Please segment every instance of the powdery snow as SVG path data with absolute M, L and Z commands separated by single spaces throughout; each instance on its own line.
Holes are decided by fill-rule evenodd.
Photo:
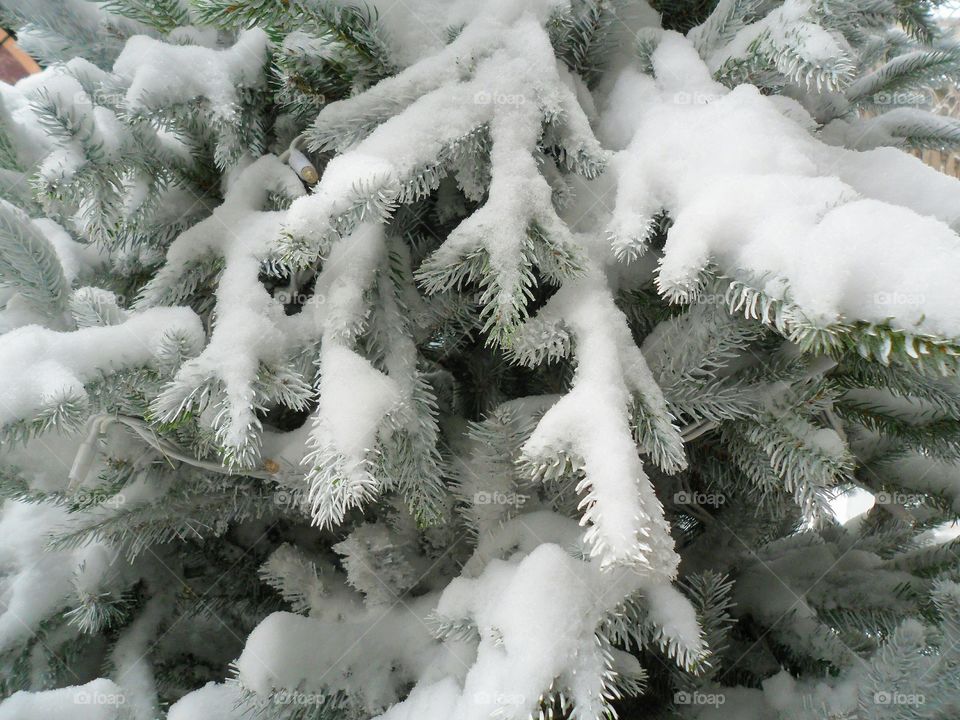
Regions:
M 463 575 L 446 586 L 437 605 L 436 614 L 441 621 L 475 625 L 479 636 L 475 662 L 468 669 L 459 688 L 447 681 L 422 680 L 406 699 L 383 715 L 381 719 L 416 717 L 430 707 L 440 716 L 484 720 L 492 715 L 507 720 L 521 720 L 534 711 L 548 686 L 560 691 L 586 716 L 603 713 L 601 698 L 608 669 L 603 646 L 596 641 L 595 630 L 607 611 L 639 588 L 649 588 L 652 597 L 665 599 L 659 611 L 674 627 L 689 626 L 685 600 L 679 613 L 665 605 L 675 596 L 650 586 L 642 576 L 626 566 L 604 571 L 598 561 L 577 559 L 558 543 L 568 544 L 578 534 L 574 522 L 542 510 L 512 519 L 481 541 L 477 551 L 465 567 Z M 619 667 L 637 671 L 637 664 L 613 661 Z
M 216 318 L 210 342 L 200 355 L 182 366 L 169 393 L 174 410 L 180 403 L 179 398 L 184 397 L 212 377 L 222 381 L 230 418 L 224 423 L 223 445 L 233 448 L 243 446 L 250 427 L 259 425 L 252 406 L 254 397 L 253 386 L 262 362 L 270 364 L 282 361 L 290 343 L 282 328 L 285 316 L 282 305 L 270 295 L 259 279 L 262 264 L 268 259 L 279 236 L 283 212 L 263 210 L 271 191 L 295 196 L 303 193 L 303 188 L 293 171 L 274 156 L 266 155 L 238 171 L 226 194 L 223 204 L 214 210 L 212 215 L 180 235 L 169 247 L 165 264 L 143 291 L 139 306 L 161 302 L 165 294 L 177 287 L 184 273 L 197 263 L 222 260 L 224 265 L 217 287 Z
M 812 79 L 804 74 L 799 59 L 808 65 L 828 67 L 846 56 L 842 40 L 827 31 L 815 22 L 816 5 L 810 0 L 786 0 L 782 6 L 771 11 L 762 18 L 739 29 L 726 45 L 717 49 L 708 56 L 707 63 L 712 72 L 717 71 L 726 61 L 746 58 L 757 48 L 770 57 L 776 59 L 777 69 L 786 76 L 794 79 L 800 83 L 809 83 Z
M 274 613 L 253 631 L 237 664 L 239 683 L 266 698 L 271 692 L 297 689 L 306 693 L 331 693 L 350 687 L 361 712 L 385 711 L 381 718 L 446 717 L 485 720 L 494 711 L 507 720 L 526 718 L 550 685 L 563 691 L 581 710 L 601 712 L 602 681 L 609 673 L 603 647 L 596 642 L 595 630 L 608 611 L 633 592 L 643 589 L 654 611 L 675 636 L 700 641 L 692 608 L 682 596 L 626 566 L 604 571 L 598 560 L 580 559 L 578 525 L 572 520 L 548 511 L 536 511 L 513 519 L 480 538 L 478 549 L 464 567 L 462 576 L 437 593 L 394 601 L 388 608 L 375 604 L 364 611 L 346 598 L 325 597 L 323 618 Z M 437 621 L 477 627 L 478 639 L 436 641 L 429 630 Z M 636 673 L 638 666 L 612 654 L 614 667 Z M 400 695 L 405 682 L 416 680 L 414 688 L 401 702 Z
M 48 532 L 68 521 L 67 513 L 61 508 L 8 501 L 0 511 L 0 561 L 4 570 L 4 576 L 0 581 L 0 601 L 2 608 L 0 615 L 0 651 L 6 651 L 30 637 L 42 621 L 65 606 L 72 588 L 70 576 L 82 556 L 77 552 L 49 553 L 45 548 Z
M 320 397 L 319 416 L 324 420 L 333 436 L 333 442 L 352 463 L 360 463 L 373 446 L 377 427 L 396 401 L 397 392 L 393 382 L 373 367 L 368 360 L 350 350 L 331 344 L 321 351 Z
M 369 309 L 366 296 L 375 284 L 378 270 L 384 260 L 386 249 L 383 225 L 368 222 L 360 224 L 352 234 L 334 245 L 325 260 L 314 284 L 313 295 L 305 302 L 301 312 L 284 320 L 301 343 L 306 344 L 322 340 L 350 344 L 365 326 Z
M 599 133 L 620 153 L 594 190 L 616 189 L 616 206 L 602 224 L 576 236 L 554 211 L 551 165 L 538 152 L 545 112 L 571 155 L 604 156 L 591 133 L 585 87 L 559 66 L 541 23 L 556 3 L 496 0 L 448 46 L 363 95 L 325 107 L 315 131 L 388 110 L 384 123 L 328 163 L 317 191 L 307 196 L 292 171 L 272 155 L 231 169 L 222 207 L 175 240 L 140 306 L 164 302 L 198 261 L 222 260 L 212 335 L 202 354 L 182 367 L 173 385 L 182 398 L 212 378 L 222 383 L 230 417 L 222 444 L 239 447 L 255 426 L 254 385 L 262 363 L 283 363 L 293 351 L 319 348 L 318 406 L 310 429 L 271 438 L 271 452 L 294 463 L 307 432 L 313 513 L 330 526 L 383 490 L 369 471 L 380 435 L 411 394 L 401 378 L 415 375 L 416 349 L 406 336 L 374 363 L 356 345 L 370 317 L 369 293 L 385 292 L 384 263 L 389 246 L 370 196 L 386 207 L 415 193 L 403 181 L 421 172 L 433 188 L 433 163 L 471 133 L 484 128 L 492 142 L 489 193 L 458 179 L 482 206 L 451 233 L 429 262 L 442 269 L 482 252 L 493 277 L 483 303 L 508 308 L 524 284 L 527 227 L 536 222 L 559 245 L 582 254 L 583 272 L 567 277 L 530 324 L 515 330 L 575 354 L 576 369 L 570 392 L 528 401 L 544 413 L 523 449 L 524 466 L 547 476 L 564 455 L 584 478 L 577 487 L 586 533 L 572 519 L 548 511 L 530 512 L 482 527 L 476 552 L 446 589 L 409 598 L 370 589 L 380 577 L 363 563 L 365 551 L 383 549 L 391 539 L 383 525 L 362 526 L 336 548 L 351 583 L 366 595 L 317 579 L 315 567 L 288 549 L 273 555 L 266 572 L 303 578 L 302 615 L 275 612 L 257 625 L 236 664 L 239 686 L 210 684 L 173 705 L 169 720 L 226 720 L 243 687 L 264 696 L 290 690 L 350 694 L 353 714 L 399 720 L 441 717 L 523 720 L 550 687 L 562 689 L 585 717 L 600 715 L 611 668 L 596 629 L 619 603 L 639 592 L 660 641 L 700 655 L 704 643 L 693 606 L 672 584 L 680 559 L 644 463 L 672 472 L 685 468 L 682 438 L 615 297 L 620 272 L 613 258 L 634 260 L 644 252 L 652 218 L 665 207 L 674 221 L 659 265 L 658 286 L 669 299 L 690 300 L 711 265 L 797 307 L 805 316 L 824 325 L 844 320 L 888 321 L 904 331 L 960 337 L 953 268 L 960 267 L 957 186 L 890 149 L 856 153 L 822 143 L 850 139 L 841 123 L 814 137 L 811 119 L 796 102 L 765 97 L 748 85 L 728 92 L 710 72 L 758 44 L 774 54 L 792 32 L 808 61 L 841 55 L 835 38 L 809 22 L 811 1 L 789 0 L 758 23 L 738 29 L 703 62 L 688 39 L 664 32 L 652 57 L 656 79 L 626 67 L 609 90 Z M 172 331 L 204 344 L 200 320 L 187 308 L 154 308 L 117 315 L 122 324 L 61 333 L 31 326 L 0 336 L 0 424 L 33 415 L 105 373 L 152 363 L 160 341 Z M 128 85 L 127 108 L 207 100 L 220 119 L 230 119 L 243 88 L 263 87 L 268 39 L 260 29 L 242 32 L 233 48 L 213 49 L 214 33 L 184 30 L 173 36 L 198 45 L 169 45 L 141 35 L 130 40 L 113 69 Z M 860 549 L 842 554 L 826 543 L 793 548 L 793 538 L 739 571 L 738 610 L 773 624 L 792 611 L 787 629 L 818 644 L 817 583 L 829 572 L 842 578 L 833 591 L 855 599 L 882 558 Z M 142 700 L 122 710 L 145 720 L 156 714 L 154 678 L 144 657 L 171 600 L 161 593 L 126 628 L 110 657 L 122 679 L 27 696 L 19 693 L 0 705 L 0 717 L 116 719 L 125 688 Z M 38 532 L 63 513 L 40 514 L 13 502 L 0 509 L 0 529 L 18 542 L 0 546 L 2 564 L 19 570 L 0 586 L 6 611 L 0 618 L 0 648 L 16 642 L 65 601 L 67 571 L 81 555 L 38 555 Z M 322 262 L 312 297 L 293 318 L 259 281 L 262 265 L 278 251 L 281 231 L 310 245 Z M 788 711 L 799 702 L 800 687 L 785 671 L 753 691 L 732 691 L 727 716 L 762 717 L 768 709 Z M 891 465 L 911 483 L 959 502 L 955 466 L 934 467 L 918 454 Z M 82 117 L 110 160 L 118 157 L 124 137 L 115 115 L 97 106 Z M 429 22 L 437 30 L 474 19 L 475 5 L 457 1 Z M 69 175 L 84 158 L 70 142 L 49 156 L 46 167 Z M 802 438 L 829 456 L 847 451 L 835 430 L 820 429 Z M 96 546 L 79 581 L 86 592 L 96 589 L 108 564 Z M 65 102 L 84 91 L 75 78 L 51 76 L 47 89 Z M 84 267 L 61 234 L 54 242 L 71 279 Z M 270 190 L 298 197 L 289 213 L 264 211 Z M 385 23 L 409 39 L 415 13 L 398 10 Z M 113 694 L 114 702 L 78 709 L 78 691 Z M 438 640 L 432 633 L 436 621 L 464 629 L 468 639 Z M 405 591 L 413 582 L 413 566 L 397 561 L 392 569 Z M 846 691 L 841 682 L 812 694 L 832 702 Z M 160 490 L 132 483 L 131 498 Z M 133 184 L 127 200 L 136 205 L 145 188 Z M 625 654 L 611 662 L 639 670 Z
M 585 494 L 582 504 L 591 554 L 602 556 L 606 562 L 637 563 L 649 572 L 661 573 L 670 579 L 679 564 L 662 508 L 645 473 L 628 420 L 634 392 L 646 401 L 660 418 L 668 417 L 665 401 L 631 335 L 624 316 L 616 307 L 598 269 L 592 269 L 585 278 L 567 282 L 538 314 L 538 319 L 562 318 L 575 337 L 577 367 L 572 390 L 547 411 L 522 450 L 526 462 L 552 464 L 558 451 L 583 460 L 584 478 L 577 491 Z M 679 432 L 667 421 L 661 421 L 656 429 L 679 444 Z
M 320 362 L 319 403 L 308 445 L 313 449 L 304 459 L 305 463 L 316 464 L 328 453 L 335 453 L 338 458 L 337 475 L 340 481 L 333 483 L 329 468 L 314 465 L 310 494 L 314 515 L 323 524 L 339 524 L 347 510 L 374 498 L 382 489 L 369 471 L 378 433 L 388 412 L 396 406 L 400 396 L 396 382 L 374 368 L 370 361 L 348 348 L 329 342 L 321 349 Z
M 465 31 L 460 39 L 439 55 L 425 60 L 384 83 L 384 89 L 333 104 L 319 116 L 318 127 L 335 126 L 346 118 L 372 112 L 384 100 L 396 101 L 394 113 L 354 147 L 330 160 L 314 193 L 293 203 L 285 227 L 290 235 L 322 252 L 338 218 L 376 194 L 388 202 L 403 192 L 398 183 L 431 167 L 440 155 L 489 122 L 492 126 L 494 181 L 485 209 L 465 221 L 459 233 L 471 241 L 454 239 L 443 253 L 455 255 L 477 245 L 477 232 L 495 230 L 495 248 L 487 247 L 501 270 L 515 266 L 504 261 L 516 257 L 517 231 L 534 218 L 555 234 L 566 232 L 552 210 L 549 188 L 531 158 L 540 129 L 541 112 L 563 113 L 566 132 L 571 136 L 573 154 L 582 148 L 599 152 L 583 112 L 570 87 L 562 79 L 550 45 L 537 22 L 525 16 L 509 27 L 487 21 Z M 477 51 L 476 67 L 468 78 L 456 83 L 463 70 L 459 63 L 469 50 Z M 501 36 L 491 43 L 495 30 Z M 516 286 L 505 278 L 505 287 Z
M 895 150 L 883 149 L 860 153 L 823 145 L 751 86 L 741 86 L 719 97 L 696 97 L 678 103 L 678 87 L 673 68 L 679 61 L 691 62 L 691 51 L 678 36 L 668 37 L 653 58 L 658 75 L 655 93 L 646 80 L 633 77 L 613 99 L 613 116 L 634 112 L 635 137 L 614 163 L 619 186 L 611 227 L 613 235 L 640 234 L 654 213 L 666 207 L 673 218 L 657 281 L 666 297 L 683 300 L 698 290 L 701 273 L 712 263 L 725 273 L 797 307 L 810 320 L 823 326 L 848 319 L 891 324 L 898 330 L 953 338 L 960 336 L 960 317 L 952 274 L 942 270 L 960 266 L 960 240 L 946 222 L 954 222 L 958 181 L 941 177 Z M 902 168 L 924 188 L 914 193 L 898 174 L 895 189 L 888 173 Z M 954 197 L 946 206 L 936 203 L 952 190 Z M 924 217 L 938 207 L 938 217 Z
M 22 327 L 0 336 L 0 372 L 6 380 L 0 390 L 0 425 L 35 416 L 40 411 L 68 397 L 81 398 L 86 396 L 83 384 L 96 379 L 103 373 L 111 373 L 140 366 L 154 365 L 163 342 L 172 332 L 193 340 L 199 346 L 205 337 L 199 318 L 188 308 L 164 308 L 155 308 L 134 314 L 124 323 L 111 326 L 86 328 L 72 332 L 62 333 L 37 326 Z
M 241 32 L 233 47 L 220 50 L 193 45 L 174 45 L 141 34 L 130 38 L 114 65 L 113 71 L 129 84 L 126 93 L 126 105 L 132 109 L 140 110 L 150 106 L 186 103 L 199 98 L 206 99 L 217 114 L 229 114 L 238 102 L 238 89 L 262 87 L 266 81 L 265 70 L 267 59 L 268 36 L 261 28 L 254 28 Z
M 189 693 L 172 705 L 169 709 L 166 720 L 236 720 L 237 714 L 234 708 L 239 702 L 240 698 L 239 687 L 233 684 L 221 684 L 210 682 L 202 688 Z
M 130 717 L 126 705 L 126 699 L 118 685 L 107 679 L 99 678 L 84 685 L 63 687 L 59 689 L 33 693 L 21 691 L 15 693 L 0 704 L 0 720 L 25 720 L 29 719 L 58 720 L 125 720 Z
M 284 612 L 274 613 L 262 621 L 248 637 L 244 650 L 236 663 L 240 685 L 267 698 L 275 690 L 303 688 L 303 692 L 332 692 L 349 689 L 360 711 L 366 714 L 381 712 L 399 699 L 405 686 L 421 677 L 433 662 L 437 646 L 424 619 L 430 610 L 430 597 L 393 605 L 386 609 L 380 607 L 365 612 L 354 607 L 343 607 L 343 620 L 324 621 Z

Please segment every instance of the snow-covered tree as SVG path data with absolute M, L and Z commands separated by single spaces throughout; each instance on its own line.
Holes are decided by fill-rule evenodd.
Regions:
M 905 151 L 960 148 L 960 122 L 926 110 L 937 90 L 960 79 L 960 48 L 937 29 L 937 0 L 371 0 L 2 0 L 7 21 L 46 70 L 0 90 L 0 686 L 0 720 L 448 720 L 626 717 L 944 719 L 960 715 L 960 540 L 948 539 L 960 512 L 960 185 Z M 872 508 L 842 523 L 835 498 L 873 497 Z

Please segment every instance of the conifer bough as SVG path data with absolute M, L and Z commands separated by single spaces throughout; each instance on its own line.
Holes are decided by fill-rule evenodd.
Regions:
M 960 77 L 960 48 L 938 27 L 936 0 L 516 0 L 354 4 L 329 0 L 3 0 L 4 21 L 46 69 L 0 94 L 0 720 L 447 720 L 626 717 L 948 719 L 960 711 L 960 543 L 951 527 L 960 517 L 960 185 L 904 151 L 960 146 L 959 122 L 926 109 Z

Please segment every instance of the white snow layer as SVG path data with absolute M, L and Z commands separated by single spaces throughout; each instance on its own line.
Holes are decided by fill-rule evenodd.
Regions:
M 50 532 L 66 523 L 70 517 L 63 508 L 8 501 L 0 510 L 0 565 L 4 570 L 0 585 L 0 653 L 23 642 L 35 632 L 41 622 L 65 606 L 72 591 L 71 577 L 76 568 L 86 559 L 91 562 L 91 575 L 97 575 L 96 570 L 103 567 L 102 558 L 103 546 L 98 544 L 79 550 L 52 552 L 46 548 Z M 62 478 L 66 477 L 67 468 L 63 468 Z
M 129 717 L 125 704 L 126 699 L 119 687 L 110 680 L 99 678 L 84 685 L 74 686 L 40 692 L 19 691 L 0 703 L 0 720 L 86 720 L 124 720 Z
M 261 363 L 271 364 L 283 361 L 291 339 L 282 331 L 285 318 L 282 304 L 272 297 L 259 278 L 262 263 L 267 260 L 280 232 L 283 212 L 263 210 L 271 191 L 295 195 L 302 193 L 303 188 L 293 171 L 274 155 L 266 155 L 237 171 L 228 187 L 223 204 L 214 210 L 212 215 L 178 236 L 169 247 L 165 264 L 144 290 L 138 305 L 158 304 L 178 286 L 184 273 L 198 264 L 223 261 L 223 269 L 217 285 L 215 323 L 209 343 L 198 356 L 185 363 L 179 370 L 172 386 L 162 398 L 175 409 L 196 388 L 214 377 L 220 380 L 227 400 L 228 416 L 221 442 L 227 448 L 243 447 L 249 427 L 260 427 L 253 408 L 254 385 Z
M 129 84 L 126 93 L 126 104 L 132 109 L 142 109 L 149 106 L 178 104 L 201 98 L 207 100 L 215 112 L 229 114 L 238 103 L 238 89 L 260 87 L 266 82 L 264 69 L 267 61 L 268 36 L 261 28 L 254 28 L 242 32 L 232 47 L 220 50 L 194 45 L 179 45 L 140 35 L 130 38 L 114 65 L 113 71 Z
M 537 318 L 562 317 L 575 336 L 577 366 L 572 389 L 547 411 L 522 450 L 529 462 L 553 464 L 558 453 L 565 453 L 583 462 L 584 478 L 577 490 L 585 493 L 583 524 L 590 523 L 586 534 L 593 555 L 603 555 L 604 562 L 632 563 L 668 579 L 673 577 L 679 562 L 661 505 L 646 474 L 630 427 L 629 414 L 634 394 L 640 395 L 664 417 L 667 413 L 666 403 L 630 333 L 625 317 L 615 304 L 597 268 L 592 269 L 583 279 L 567 282 L 540 312 Z M 666 421 L 664 431 L 679 438 L 677 430 Z
M 440 151 L 481 125 L 489 125 L 494 145 L 491 189 L 484 209 L 463 223 L 444 252 L 452 257 L 483 244 L 505 287 L 516 287 L 517 231 L 532 218 L 587 250 L 586 273 L 565 283 L 540 312 L 540 320 L 562 320 L 574 337 L 577 366 L 573 390 L 551 406 L 523 450 L 527 460 L 547 462 L 564 451 L 583 463 L 586 537 L 574 521 L 549 513 L 526 513 L 487 534 L 461 576 L 444 590 L 383 609 L 333 601 L 320 618 L 275 612 L 254 629 L 237 664 L 240 684 L 262 695 L 301 687 L 351 691 L 365 712 L 387 718 L 527 718 L 544 690 L 559 679 L 585 716 L 597 709 L 605 667 L 594 633 L 606 611 L 640 589 L 662 634 L 691 649 L 702 645 L 694 610 L 671 585 L 679 558 L 632 436 L 627 413 L 639 401 L 666 418 L 666 405 L 613 299 L 606 257 L 589 238 L 571 235 L 552 214 L 550 191 L 532 158 L 542 108 L 555 111 L 585 139 L 590 134 L 565 75 L 558 69 L 537 21 L 551 3 L 537 0 L 529 17 L 515 17 L 516 2 L 495 2 L 488 21 L 470 26 L 445 50 L 372 91 L 396 93 L 403 108 L 364 140 L 329 163 L 316 193 L 296 200 L 289 214 L 261 211 L 270 189 L 303 194 L 293 173 L 270 155 L 234 175 L 223 206 L 170 245 L 166 265 L 148 291 L 160 297 L 193 263 L 210 256 L 224 259 L 213 337 L 202 355 L 182 368 L 179 381 L 221 376 L 238 409 L 248 408 L 259 360 L 279 360 L 292 344 L 322 338 L 320 401 L 312 443 L 335 446 L 351 468 L 360 467 L 400 392 L 394 381 L 349 347 L 366 314 L 362 290 L 371 286 L 385 248 L 381 227 L 362 224 L 333 248 L 303 313 L 290 319 L 257 279 L 282 227 L 303 238 L 323 237 L 337 215 L 348 212 L 359 190 L 390 189 L 435 159 Z M 716 83 L 688 40 L 667 32 L 652 58 L 657 80 L 625 68 L 610 92 L 600 131 L 615 148 L 616 209 L 606 222 L 618 248 L 642 250 L 650 220 L 665 207 L 674 219 L 659 271 L 659 287 L 671 298 L 686 299 L 709 264 L 795 305 L 815 322 L 887 321 L 903 331 L 960 337 L 954 271 L 960 264 L 958 184 L 895 150 L 850 151 L 820 142 L 797 104 L 762 96 L 749 85 L 729 91 Z M 83 393 L 83 384 L 105 373 L 152 362 L 157 344 L 171 329 L 204 342 L 199 319 L 185 307 L 137 310 L 122 324 L 61 333 L 30 326 L 0 336 L 0 424 L 30 416 L 58 399 Z M 227 112 L 237 103 L 237 89 L 262 85 L 268 38 L 250 29 L 229 49 L 167 45 L 141 35 L 130 40 L 113 69 L 129 83 L 128 107 L 204 99 Z M 0 705 L 0 720 L 25 717 L 114 719 L 124 699 L 117 686 L 103 679 L 86 686 L 30 695 L 18 693 Z M 0 639 L 17 640 L 13 620 L 34 624 L 54 606 L 30 605 L 27 596 L 62 598 L 69 589 L 40 565 L 1 588 L 9 611 L 0 621 Z M 210 684 L 172 706 L 169 720 L 226 719 L 238 692 L 234 686 Z M 791 593 L 770 593 L 769 572 L 756 568 L 744 575 L 743 590 L 777 616 L 796 602 Z M 22 551 L 22 509 L 5 506 L 0 526 L 18 547 L 0 546 L 4 565 L 25 566 L 35 558 Z M 791 694 L 791 679 L 781 674 L 757 691 L 742 691 L 743 718 Z M 432 612 L 478 631 L 470 649 L 435 639 L 425 621 Z M 90 119 L 109 153 L 115 151 L 114 119 L 102 112 Z M 710 62 L 738 55 L 764 26 L 737 34 Z M 838 49 L 804 25 L 810 57 L 833 56 Z M 320 120 L 335 123 L 350 115 L 353 100 L 328 106 Z M 800 20 L 810 3 L 787 0 L 777 18 Z M 79 85 L 65 76 L 49 84 L 52 92 L 77 94 Z M 663 443 L 678 442 L 676 430 L 667 421 L 657 429 Z M 83 705 L 75 700 L 80 690 L 114 700 Z M 943 491 L 956 485 L 935 473 L 925 487 Z M 463 59 L 476 60 L 473 79 L 461 80 Z M 786 558 L 795 575 L 820 573 Z M 814 559 L 835 562 L 825 551 Z
M 653 614 L 679 642 L 700 647 L 700 635 L 692 605 L 667 584 L 625 565 L 605 570 L 599 560 L 582 559 L 581 533 L 575 521 L 545 510 L 518 516 L 480 538 L 478 548 L 459 576 L 441 592 L 395 601 L 391 607 L 370 607 L 364 611 L 338 601 L 323 603 L 339 607 L 322 619 L 277 612 L 263 621 L 251 635 L 237 666 L 240 685 L 265 697 L 273 691 L 298 688 L 307 693 L 330 693 L 350 688 L 361 699 L 363 712 L 383 712 L 379 719 L 441 717 L 486 720 L 493 715 L 508 720 L 527 719 L 550 684 L 560 689 L 589 717 L 601 711 L 600 700 L 607 668 L 603 647 L 597 643 L 595 630 L 609 609 L 639 590 L 644 593 Z M 429 614 L 441 622 L 476 628 L 477 639 L 437 641 L 426 621 Z M 417 682 L 407 698 L 399 701 L 406 681 Z
M 960 306 L 956 303 L 955 268 L 960 267 L 960 239 L 952 228 L 960 219 L 960 183 L 891 148 L 859 152 L 825 145 L 780 110 L 784 107 L 745 84 L 729 92 L 712 81 L 687 40 L 669 33 L 653 55 L 657 81 L 628 69 L 613 92 L 605 129 L 616 139 L 633 138 L 613 162 L 618 182 L 616 209 L 609 229 L 615 236 L 632 235 L 642 246 L 644 231 L 653 215 L 667 207 L 673 218 L 657 282 L 667 297 L 683 300 L 697 291 L 700 273 L 712 263 L 727 274 L 799 308 L 808 319 L 823 326 L 846 320 L 886 323 L 907 333 L 960 338 Z M 703 68 L 678 78 L 676 67 L 696 67 Z
M 218 684 L 211 681 L 203 687 L 186 695 L 171 706 L 167 715 L 167 720 L 237 720 L 240 714 L 234 709 L 240 699 L 239 687 L 232 684 Z
M 65 398 L 85 398 L 84 383 L 120 370 L 155 364 L 163 343 L 173 332 L 193 340 L 202 346 L 204 335 L 199 317 L 189 308 L 164 308 L 147 310 L 133 315 L 124 323 L 111 326 L 86 328 L 72 332 L 61 333 L 38 326 L 25 326 L 0 336 L 0 366 L 4 379 L 0 392 L 0 426 L 25 418 L 32 419 L 42 409 L 53 406 Z

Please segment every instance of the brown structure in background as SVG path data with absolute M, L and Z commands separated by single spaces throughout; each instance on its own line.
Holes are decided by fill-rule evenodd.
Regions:
M 956 153 L 933 150 L 915 151 L 915 153 L 923 162 L 940 171 L 948 175 L 955 177 L 960 178 L 960 157 Z
M 955 151 L 927 150 L 915 150 L 911 153 L 920 158 L 923 162 L 948 175 L 960 178 L 960 153 Z M 951 84 L 935 93 L 934 111 L 940 114 L 960 120 L 960 87 Z M 942 18 L 942 23 L 948 34 L 955 40 L 960 32 L 960 8 L 956 8 Z
M 912 153 L 922 159 L 925 163 L 946 174 L 960 178 L 960 153 L 953 151 L 927 150 L 917 150 Z M 940 114 L 960 120 L 960 87 L 952 86 L 937 93 L 934 110 Z
M 5 30 L 0 30 L 0 81 L 11 84 L 28 75 L 39 72 L 40 68 L 32 58 L 19 48 L 13 38 Z

